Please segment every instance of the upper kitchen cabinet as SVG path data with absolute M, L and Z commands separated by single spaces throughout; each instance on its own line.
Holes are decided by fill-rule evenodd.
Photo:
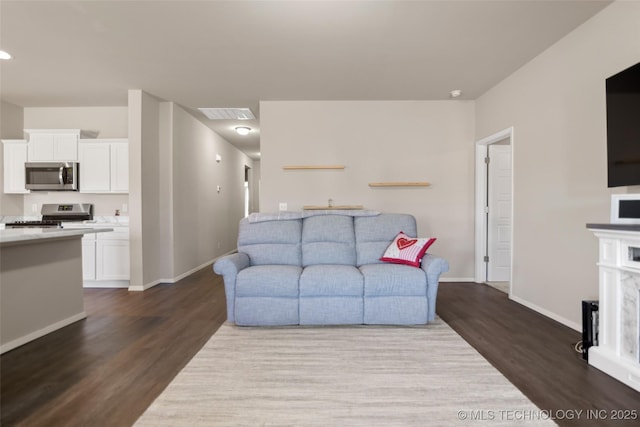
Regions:
M 80 192 L 85 193 L 129 193 L 129 148 L 127 139 L 92 139 L 88 140 L 80 139 L 78 146 L 78 160 L 80 164 Z
M 77 129 L 25 129 L 25 133 L 28 137 L 28 158 L 30 162 L 46 161 L 78 161 L 78 143 L 80 138 L 95 138 L 98 134 L 95 132 Z
M 110 171 L 111 175 L 110 178 L 111 192 L 125 193 L 129 193 L 129 147 L 127 139 L 111 143 L 110 159 L 111 163 Z
M 4 193 L 30 193 L 25 187 L 25 167 L 24 165 L 27 161 L 27 140 L 3 140 L 3 151 L 4 157 L 3 161 L 4 167 Z

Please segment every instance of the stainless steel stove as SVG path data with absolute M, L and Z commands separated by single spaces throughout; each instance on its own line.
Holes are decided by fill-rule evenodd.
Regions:
M 64 222 L 93 220 L 93 204 L 77 204 L 43 204 L 41 211 L 42 216 L 42 220 L 26 221 L 16 221 L 12 223 L 7 223 L 5 228 L 64 228 Z

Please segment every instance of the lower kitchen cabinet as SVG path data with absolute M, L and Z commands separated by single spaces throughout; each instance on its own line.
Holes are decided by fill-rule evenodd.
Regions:
M 95 280 L 96 276 L 96 245 L 95 234 L 85 234 L 82 240 L 82 254 L 83 276 L 83 281 L 91 280 Z
M 84 287 L 119 287 L 126 288 L 129 286 L 130 272 L 130 261 L 129 228 L 119 227 L 114 227 L 115 231 L 111 232 L 99 233 L 87 237 L 83 242 L 83 265 Z M 94 241 L 89 239 L 94 236 Z
M 102 240 L 98 239 L 96 243 L 96 280 L 129 280 L 129 240 Z

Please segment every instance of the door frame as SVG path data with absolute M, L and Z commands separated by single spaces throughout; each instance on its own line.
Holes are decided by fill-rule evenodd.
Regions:
M 511 190 L 512 194 L 511 201 L 511 249 L 510 253 L 511 261 L 509 279 L 510 284 L 509 288 L 511 291 L 513 276 L 514 244 L 514 196 L 513 198 L 514 190 L 513 184 L 514 178 L 513 168 L 514 162 L 514 128 L 510 127 L 501 131 L 479 140 L 475 144 L 475 246 L 475 276 L 474 281 L 478 283 L 482 283 L 486 282 L 487 278 L 486 266 L 484 260 L 485 251 L 487 246 L 488 232 L 485 216 L 485 202 L 487 199 L 487 177 L 484 160 L 488 153 L 488 146 L 503 140 L 508 139 L 511 147 Z

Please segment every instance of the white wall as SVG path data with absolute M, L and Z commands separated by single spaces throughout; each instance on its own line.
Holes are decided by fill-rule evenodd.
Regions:
M 30 107 L 24 108 L 24 129 L 76 129 L 89 130 L 98 132 L 98 138 L 128 138 L 128 111 L 126 107 Z M 114 215 L 116 209 L 122 210 L 124 204 L 128 204 L 128 198 L 127 194 L 109 195 L 87 194 L 71 192 L 34 192 L 23 196 L 22 215 L 39 215 L 43 203 L 94 203 L 94 215 Z
M 217 257 L 235 249 L 239 222 L 244 212 L 244 166 L 253 166 L 249 158 L 176 104 L 162 101 L 139 90 L 129 90 L 129 99 L 131 258 L 131 290 L 142 290 L 161 282 L 172 282 L 210 263 Z M 222 162 L 216 162 L 216 154 L 221 154 Z M 218 184 L 222 189 L 217 192 Z
M 610 193 L 626 191 L 630 189 L 607 189 L 605 79 L 640 60 L 640 2 L 625 2 L 614 3 L 482 96 L 476 101 L 476 139 L 480 139 L 510 126 L 514 126 L 514 258 L 512 292 L 515 299 L 576 329 L 581 329 L 581 300 L 598 298 L 597 239 L 584 227 L 587 222 L 609 222 Z
M 145 267 L 144 263 L 149 257 L 144 253 L 143 238 L 143 216 L 144 212 L 143 197 L 143 179 L 148 172 L 142 169 L 144 145 L 153 144 L 153 139 L 148 144 L 144 144 L 144 138 L 149 139 L 146 129 L 154 130 L 159 128 L 159 101 L 140 90 L 128 90 L 128 127 L 129 149 L 129 188 L 130 232 L 130 289 L 144 290 L 146 282 L 144 276 Z M 161 272 L 152 271 L 147 267 L 147 276 L 162 278 Z M 149 209 L 154 204 L 152 200 Z M 155 174 L 150 179 L 156 178 Z M 156 116 L 154 121 L 154 112 Z
M 419 234 L 423 237 L 433 236 L 439 238 L 430 251 L 449 259 L 452 270 L 443 277 L 469 280 L 473 277 L 474 235 L 473 213 L 474 197 L 474 102 L 452 101 L 269 101 L 260 103 L 261 129 L 261 167 L 260 212 L 278 211 L 279 202 L 287 202 L 289 210 L 299 210 L 305 205 L 326 205 L 330 197 L 336 205 L 362 205 L 366 208 L 387 212 L 411 213 L 417 218 Z M 369 188 L 368 183 L 382 181 L 427 181 L 433 185 L 428 188 Z M 339 164 L 347 166 L 344 170 L 282 171 L 284 165 L 326 165 Z
M 0 104 L 0 139 L 23 139 L 23 127 L 24 115 L 23 108 L 7 102 L 3 101 Z M 0 216 L 7 215 L 23 215 L 23 195 L 17 194 L 4 194 L 3 190 L 4 186 L 4 169 L 3 150 L 0 148 L 0 167 L 2 171 L 0 174 Z
M 261 164 L 260 160 L 253 160 L 253 165 L 251 169 L 249 177 L 250 181 L 249 185 L 250 187 L 250 192 L 249 211 L 250 213 L 259 211 L 259 205 L 260 195 L 259 191 L 260 187 L 261 169 L 260 170 Z
M 139 90 L 130 90 L 128 95 L 129 113 L 129 150 L 130 190 L 129 194 L 130 208 L 130 249 L 131 253 L 130 290 L 143 290 L 158 283 L 172 278 L 173 268 L 172 260 L 173 248 L 169 233 L 171 228 L 170 218 L 170 189 L 167 185 L 172 175 L 167 174 L 170 169 L 170 157 L 165 154 L 169 149 L 170 140 L 160 132 L 170 126 L 170 112 L 165 108 L 163 102 L 151 95 Z
M 28 107 L 24 109 L 24 129 L 79 129 L 97 131 L 99 138 L 126 138 L 128 134 L 127 119 L 127 106 L 110 106 L 108 107 Z
M 244 215 L 244 171 L 245 165 L 252 167 L 252 160 L 179 106 L 174 104 L 173 109 L 173 157 L 172 162 L 173 184 L 173 200 L 174 264 L 176 273 L 184 272 L 209 262 L 214 258 L 235 249 L 237 245 L 238 222 Z M 223 158 L 220 163 L 216 163 L 216 153 Z M 217 192 L 217 185 L 222 188 Z

